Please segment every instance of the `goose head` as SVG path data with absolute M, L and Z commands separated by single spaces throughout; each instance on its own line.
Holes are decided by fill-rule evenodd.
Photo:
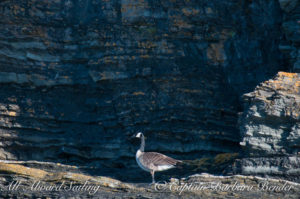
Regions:
M 142 138 L 143 134 L 142 132 L 137 132 L 139 133 L 135 134 L 135 137 L 138 138 Z
M 143 137 L 144 137 L 143 133 L 141 132 L 140 132 L 133 134 L 130 138 L 130 140 L 137 140 L 142 138 Z M 139 139 L 137 139 L 137 138 L 138 138 Z

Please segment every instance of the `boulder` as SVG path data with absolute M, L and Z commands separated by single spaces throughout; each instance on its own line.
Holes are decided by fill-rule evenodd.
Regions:
M 299 181 L 298 177 L 300 172 L 299 165 L 300 139 L 300 74 L 296 73 L 279 72 L 274 78 L 264 82 L 257 86 L 253 92 L 244 95 L 244 111 L 240 116 L 240 130 L 242 139 L 241 144 L 244 158 L 238 161 L 237 165 L 235 165 L 237 173 L 249 174 L 272 175 Z

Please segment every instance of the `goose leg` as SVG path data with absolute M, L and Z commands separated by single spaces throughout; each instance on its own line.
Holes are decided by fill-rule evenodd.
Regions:
M 153 169 L 151 172 L 152 178 L 152 184 L 155 184 L 154 173 Z

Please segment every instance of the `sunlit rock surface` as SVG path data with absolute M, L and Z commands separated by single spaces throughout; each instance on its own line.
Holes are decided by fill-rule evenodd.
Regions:
M 0 158 L 6 160 L 37 160 L 91 167 L 96 168 L 89 174 L 100 174 L 109 173 L 111 177 L 123 180 L 143 180 L 150 175 L 138 168 L 135 162 L 134 155 L 138 144 L 127 139 L 135 132 L 143 131 L 147 137 L 146 150 L 162 152 L 175 158 L 192 160 L 205 158 L 200 160 L 210 172 L 221 173 L 227 158 L 220 164 L 217 154 L 228 154 L 233 158 L 240 149 L 240 137 L 237 115 L 241 110 L 240 95 L 252 91 L 259 83 L 271 78 L 280 70 L 291 70 L 294 66 L 294 56 L 281 49 L 297 49 L 297 35 L 293 31 L 298 27 L 294 20 L 290 23 L 284 12 L 296 12 L 298 4 L 274 1 L 255 0 L 251 1 L 221 0 L 186 1 L 114 0 L 109 1 L 41 0 L 18 1 L 1 1 L 0 6 L 0 139 Z
M 11 175 L 0 175 L 1 191 L 0 196 L 4 198 L 105 198 L 131 198 L 135 199 L 140 198 L 253 198 L 299 198 L 299 192 L 300 184 L 289 181 L 238 175 L 232 176 L 216 176 L 203 173 L 190 176 L 181 179 L 171 178 L 170 180 L 154 185 L 150 185 L 146 183 L 125 183 L 108 177 L 100 176 L 91 176 L 82 172 L 80 168 L 74 166 L 44 162 L 31 161 L 23 162 L 18 161 L 12 162 L 7 161 L 5 162 L 0 162 L 0 173 L 6 172 Z
M 244 95 L 245 105 L 245 110 L 240 118 L 241 132 L 242 139 L 241 143 L 244 159 L 238 161 L 236 166 L 238 169 L 237 173 L 241 172 L 245 174 L 251 174 L 270 175 L 282 177 L 299 181 L 300 164 L 300 74 L 294 73 L 279 72 L 274 78 L 261 84 L 252 92 Z

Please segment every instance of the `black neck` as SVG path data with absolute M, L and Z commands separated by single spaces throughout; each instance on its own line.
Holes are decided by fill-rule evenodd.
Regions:
M 140 151 L 144 152 L 145 144 L 144 136 L 145 135 L 141 134 L 141 142 Z

